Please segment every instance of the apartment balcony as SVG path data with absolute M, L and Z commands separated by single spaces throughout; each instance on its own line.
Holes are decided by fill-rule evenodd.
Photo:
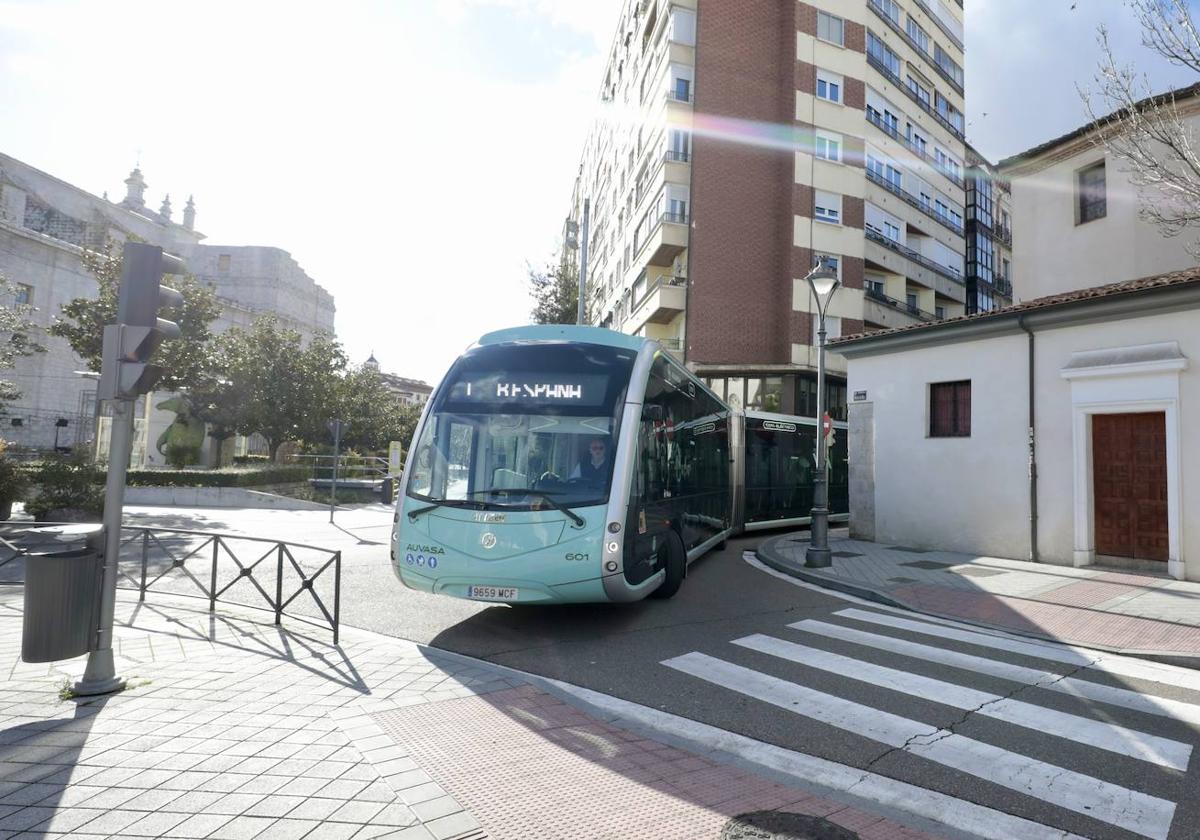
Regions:
M 638 301 L 634 302 L 628 324 L 633 331 L 637 331 L 649 323 L 660 324 L 668 324 L 686 309 L 686 281 L 682 278 L 663 276 L 654 282 Z
M 865 170 L 868 180 L 900 198 L 914 208 L 960 237 L 965 237 L 964 228 L 948 216 L 938 212 L 935 207 L 923 202 L 899 186 L 874 172 L 869 168 Z
M 636 243 L 636 250 L 639 260 L 644 259 L 645 265 L 666 266 L 671 265 L 676 257 L 687 248 L 689 232 L 687 214 L 665 211 L 658 216 L 653 226 L 648 232 L 644 241 Z
M 966 301 L 965 280 L 949 268 L 936 263 L 904 245 L 894 241 L 870 228 L 865 228 L 865 261 L 887 272 L 903 276 L 914 282 L 934 290 L 940 295 L 961 303 Z
M 951 42 L 957 46 L 961 52 L 965 49 L 963 42 L 930 8 L 924 0 L 914 0 L 915 4 L 926 13 L 927 17 L 949 38 Z M 962 2 L 958 3 L 962 8 Z
M 865 323 L 887 329 L 907 326 L 936 320 L 936 316 L 887 295 L 868 286 L 865 290 L 863 317 Z
M 963 178 L 951 170 L 940 165 L 936 159 L 932 157 L 919 146 L 911 141 L 882 119 L 882 117 L 868 108 L 865 112 L 867 121 L 873 125 L 889 137 L 902 145 L 931 167 L 949 180 L 959 188 L 965 190 L 966 186 Z
M 892 19 L 877 0 L 868 0 L 868 7 L 908 44 L 911 48 L 925 59 L 928 66 L 941 76 L 961 97 L 964 93 L 963 87 L 943 68 L 936 61 L 935 57 L 923 50 L 920 46 L 899 23 Z M 957 45 L 957 38 L 952 39 Z
M 923 111 L 959 140 L 964 140 L 964 132 L 957 128 L 931 105 L 923 100 L 880 60 L 868 52 L 867 59 L 869 65 L 910 98 Z
M 690 183 L 690 169 L 691 155 L 690 151 L 672 150 L 665 151 L 663 164 L 664 172 L 664 180 L 668 183 L 685 185 Z

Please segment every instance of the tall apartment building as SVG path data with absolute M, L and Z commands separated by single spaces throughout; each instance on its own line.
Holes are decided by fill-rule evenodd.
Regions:
M 831 337 L 960 315 L 966 312 L 962 0 L 625 0 L 601 89 L 602 113 L 586 142 L 567 221 L 582 228 L 585 203 L 589 207 L 587 312 L 590 323 L 659 339 L 733 404 L 800 414 L 816 414 L 815 304 L 803 279 L 819 257 L 832 261 L 843 280 L 826 322 Z M 831 353 L 829 401 L 835 415 L 845 416 L 845 361 Z
M 966 314 L 976 314 L 992 311 L 1012 304 L 1012 206 L 1011 187 L 994 166 L 968 144 L 966 148 L 967 175 L 966 190 Z

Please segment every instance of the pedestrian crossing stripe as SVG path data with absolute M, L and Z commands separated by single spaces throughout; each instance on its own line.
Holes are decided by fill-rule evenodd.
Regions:
M 1200 706 L 1182 701 L 1144 694 L 1133 690 L 1101 684 L 1051 671 L 1037 669 L 893 637 L 871 633 L 845 626 L 810 619 L 790 624 L 790 628 L 823 637 L 845 641 L 981 674 L 1031 685 L 1036 684 L 1039 688 L 1069 695 L 1077 698 L 1100 702 L 1200 726 Z
M 1155 840 L 1166 840 L 1174 814 L 1175 803 L 1127 788 L 916 721 L 761 673 L 699 652 L 693 652 L 662 662 L 668 667 L 800 715 L 957 770 L 1021 793 Z
M 1097 748 L 1186 772 L 1192 749 L 1190 745 L 1113 724 L 1076 715 L 848 657 L 760 634 L 755 635 L 735 640 L 734 644 L 803 665 L 959 709 L 969 711 L 1010 724 L 1050 734 Z
M 975 645 L 1090 669 L 1100 672 L 1170 685 L 1200 692 L 1200 671 L 1175 667 L 1117 655 L 1105 654 L 1087 649 L 1045 642 L 1026 641 L 964 629 L 946 624 L 913 620 L 893 615 L 852 608 L 838 611 L 837 616 Z

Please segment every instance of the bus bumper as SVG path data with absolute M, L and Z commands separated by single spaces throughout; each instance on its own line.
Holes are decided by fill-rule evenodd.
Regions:
M 601 577 L 551 586 L 527 580 L 509 580 L 473 578 L 469 580 L 452 577 L 431 577 L 408 570 L 396 569 L 397 575 L 407 587 L 417 590 L 481 603 L 514 604 L 555 604 L 603 602 L 608 600 Z M 516 597 L 510 598 L 470 597 L 467 592 L 469 586 L 489 586 L 507 590 L 516 590 Z

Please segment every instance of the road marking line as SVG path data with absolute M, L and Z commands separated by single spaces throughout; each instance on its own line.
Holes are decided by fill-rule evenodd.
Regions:
M 733 640 L 734 644 L 851 679 L 979 714 L 1021 727 L 1047 733 L 1085 745 L 1183 771 L 1187 769 L 1192 749 L 1190 745 L 1109 723 L 1075 715 L 921 675 L 906 672 L 760 634 Z
M 1135 691 L 1064 676 L 1058 673 L 1022 666 L 952 650 L 930 646 L 904 639 L 870 633 L 852 628 L 811 619 L 789 624 L 791 628 L 833 639 L 837 639 L 1004 679 L 1031 684 L 1038 683 L 1038 687 L 1084 699 L 1097 701 L 1145 713 L 1166 717 L 1183 722 L 1200 725 L 1200 706 L 1182 701 L 1148 695 Z
M 706 755 L 719 762 L 732 759 L 755 770 L 782 774 L 790 785 L 862 804 L 857 806 L 875 812 L 881 806 L 907 816 L 937 822 L 925 830 L 940 835 L 949 829 L 985 840 L 1085 840 L 1077 835 L 928 789 L 818 757 L 772 745 L 736 733 L 561 681 L 544 679 L 551 692 L 566 695 L 572 702 L 582 705 L 595 716 Z
M 857 620 L 1007 651 L 1024 655 L 1088 668 L 1106 673 L 1151 681 L 1193 690 L 1200 691 L 1200 671 L 1179 668 L 1117 655 L 1107 654 L 1078 647 L 1047 642 L 1041 644 L 951 627 L 943 624 L 920 621 L 852 608 L 838 611 L 836 615 Z
M 780 679 L 694 651 L 662 662 L 668 667 L 812 719 L 936 762 L 1029 796 L 1157 840 L 1165 840 L 1175 812 L 1174 803 L 937 728 Z

